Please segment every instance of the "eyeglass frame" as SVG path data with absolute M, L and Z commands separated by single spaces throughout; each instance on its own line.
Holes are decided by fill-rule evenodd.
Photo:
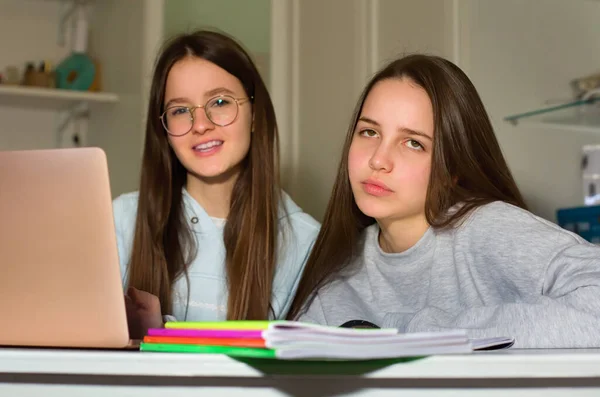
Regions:
M 251 101 L 255 98 L 253 96 L 237 98 L 230 95 L 218 95 L 208 99 L 204 105 L 196 105 L 191 107 L 182 105 L 177 105 L 171 106 L 165 109 L 162 114 L 159 118 L 167 134 L 175 137 L 179 137 L 187 135 L 194 128 L 194 124 L 195 120 L 194 118 L 195 110 L 202 107 L 207 118 L 212 124 L 217 126 L 224 127 L 228 126 L 234 123 L 237 119 L 239 112 L 239 107 L 247 101 Z M 222 125 L 214 122 L 210 117 L 207 112 L 206 107 L 208 103 L 219 98 L 230 98 L 234 100 L 236 104 L 236 114 L 233 120 L 227 124 Z M 190 129 L 186 132 L 182 134 L 172 134 L 169 130 L 166 125 L 165 116 L 169 109 L 178 108 L 183 108 L 187 108 L 190 114 L 191 124 Z

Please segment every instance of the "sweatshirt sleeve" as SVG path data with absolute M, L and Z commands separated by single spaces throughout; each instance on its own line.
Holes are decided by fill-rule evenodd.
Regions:
M 513 298 L 501 304 L 465 307 L 461 312 L 451 314 L 435 307 L 428 307 L 416 313 L 407 326 L 406 332 L 464 329 L 473 338 L 504 336 L 514 337 L 516 348 L 583 348 L 600 346 L 600 248 L 557 226 L 534 216 L 527 212 L 504 204 L 504 208 L 498 207 L 478 216 L 462 233 L 461 239 L 457 239 L 457 251 L 465 253 L 457 256 L 471 262 L 470 267 L 475 272 L 485 273 L 496 286 L 511 289 Z

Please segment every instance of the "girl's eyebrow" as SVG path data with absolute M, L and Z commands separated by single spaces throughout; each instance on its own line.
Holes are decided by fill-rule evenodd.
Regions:
M 419 136 L 427 139 L 431 141 L 432 141 L 432 138 L 427 134 L 423 132 L 409 128 L 405 127 L 399 127 L 396 131 L 406 133 L 410 135 Z M 358 121 L 361 121 L 372 125 L 377 127 L 381 127 L 381 125 L 376 121 L 372 119 L 365 116 L 361 116 Z
M 208 91 L 204 93 L 204 97 L 209 98 L 221 94 L 225 94 L 235 96 L 234 92 L 224 87 L 218 87 Z M 189 98 L 181 97 L 171 99 L 165 104 L 165 108 L 167 108 L 174 103 L 183 103 L 190 104 L 193 102 Z
M 397 129 L 399 132 L 403 132 L 407 134 L 415 136 L 419 136 L 427 139 L 431 141 L 432 141 L 432 138 L 427 134 L 423 132 L 404 127 L 401 127 Z
M 235 96 L 235 93 L 229 89 L 224 87 L 218 87 L 213 89 L 206 92 L 205 92 L 204 96 L 207 97 L 211 97 L 220 94 L 226 94 L 230 95 Z
M 381 126 L 378 122 L 365 116 L 361 116 L 358 120 L 358 121 L 362 121 L 367 123 L 370 124 L 375 125 L 373 126 L 379 127 Z
M 180 97 L 182 98 L 174 98 L 169 100 L 164 106 L 166 108 L 175 103 L 184 103 L 188 104 L 192 102 L 187 98 Z

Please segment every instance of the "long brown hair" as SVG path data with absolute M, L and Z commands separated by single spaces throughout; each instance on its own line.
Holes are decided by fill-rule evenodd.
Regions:
M 187 277 L 187 268 L 197 253 L 195 239 L 185 219 L 182 191 L 186 181 L 187 172 L 168 143 L 167 134 L 159 119 L 163 111 L 166 80 L 171 67 L 178 61 L 187 57 L 198 57 L 214 63 L 240 80 L 248 97 L 252 98 L 253 126 L 250 148 L 232 192 L 230 208 L 224 232 L 224 242 L 226 250 L 226 270 L 228 290 L 227 319 L 265 319 L 269 316 L 272 282 L 274 277 L 280 195 L 278 165 L 279 159 L 277 126 L 273 105 L 265 85 L 255 65 L 244 49 L 233 39 L 221 33 L 203 30 L 177 36 L 165 44 L 156 62 L 150 93 L 135 232 L 129 268 L 129 285 L 158 296 L 163 314 L 172 313 L 173 298 L 172 291 L 174 282 L 181 276 Z
M 483 104 L 475 88 L 467 76 L 456 65 L 440 57 L 414 54 L 392 62 L 376 74 L 364 89 L 356 107 L 348 130 L 336 179 L 321 229 L 307 263 L 288 317 L 294 320 L 307 308 L 317 291 L 334 278 L 359 252 L 359 237 L 363 229 L 375 222 L 373 218 L 368 217 L 359 210 L 353 196 L 348 174 L 348 155 L 355 128 L 365 100 L 373 87 L 379 82 L 390 79 L 409 79 L 426 91 L 432 103 L 434 118 L 434 136 L 431 171 L 425 205 L 426 219 L 431 226 L 439 228 L 453 227 L 468 213 L 477 207 L 498 199 L 526 209 L 525 203 L 506 163 Z M 449 215 L 449 209 L 457 203 L 465 203 L 454 213 Z

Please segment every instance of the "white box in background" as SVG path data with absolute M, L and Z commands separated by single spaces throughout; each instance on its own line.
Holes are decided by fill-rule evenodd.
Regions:
M 600 145 L 584 145 L 582 152 L 582 187 L 584 200 L 583 201 L 585 206 L 600 205 Z

